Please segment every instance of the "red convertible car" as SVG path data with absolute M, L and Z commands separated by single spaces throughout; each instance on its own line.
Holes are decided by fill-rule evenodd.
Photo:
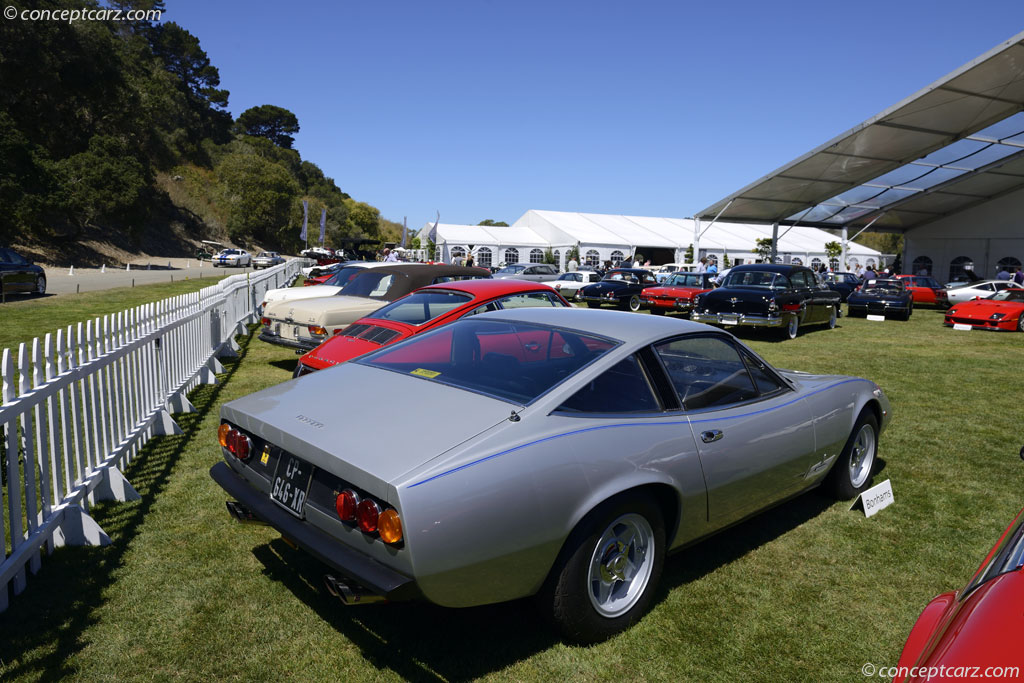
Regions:
M 711 280 L 717 273 L 708 273 L 675 273 L 663 284 L 657 286 L 644 288 L 641 294 L 641 306 L 650 310 L 652 314 L 662 315 L 669 312 L 689 313 L 692 307 L 693 299 L 699 294 L 713 289 L 715 285 Z
M 899 279 L 903 280 L 906 287 L 911 293 L 915 304 L 933 304 L 944 307 L 949 305 L 947 292 L 938 281 L 929 276 L 920 276 L 904 274 L 895 276 Z
M 984 299 L 977 299 L 953 305 L 945 314 L 944 325 L 960 329 L 970 328 L 994 331 L 1017 331 L 1024 332 L 1024 289 L 1004 289 Z
M 571 306 L 564 298 L 545 283 L 507 279 L 503 280 L 480 279 L 456 281 L 424 287 L 375 311 L 370 315 L 360 319 L 301 357 L 294 373 L 297 377 L 341 363 L 381 347 L 469 315 L 496 310 L 526 307 L 566 307 Z
M 962 591 L 944 593 L 933 599 L 924 609 L 910 633 L 900 657 L 893 683 L 956 680 L 976 678 L 1005 681 L 1020 680 L 1024 667 L 1024 648 L 1020 647 L 1020 635 L 1024 631 L 1024 512 L 1020 512 L 1007 529 Z

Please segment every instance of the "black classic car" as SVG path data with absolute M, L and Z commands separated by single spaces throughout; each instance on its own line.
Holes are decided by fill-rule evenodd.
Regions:
M 0 247 L 0 290 L 4 295 L 17 292 L 35 293 L 41 295 L 46 293 L 46 279 L 43 268 L 34 264 L 11 249 Z
M 849 317 L 857 316 L 876 315 L 896 317 L 903 320 L 909 320 L 913 309 L 912 293 L 907 289 L 903 280 L 894 279 L 869 279 L 861 286 L 859 290 L 852 293 L 847 300 Z
M 826 286 L 840 294 L 842 302 L 846 302 L 849 296 L 861 283 L 860 279 L 856 274 L 847 272 L 830 272 L 824 274 L 822 277 Z
M 605 304 L 612 304 L 623 310 L 639 311 L 641 306 L 641 293 L 645 287 L 652 287 L 658 284 L 656 278 L 649 270 L 632 268 L 617 268 L 609 271 L 600 282 L 583 287 L 579 289 L 575 298 L 576 301 L 585 301 L 590 308 L 597 308 Z
M 717 289 L 698 295 L 690 320 L 724 326 L 780 327 L 789 339 L 796 338 L 800 326 L 812 324 L 826 324 L 833 329 L 840 314 L 840 294 L 819 284 L 812 270 L 806 267 L 794 265 L 751 264 L 733 267 L 721 285 Z

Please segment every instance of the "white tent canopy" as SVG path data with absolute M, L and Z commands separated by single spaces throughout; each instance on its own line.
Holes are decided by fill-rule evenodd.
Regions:
M 438 224 L 435 240 L 443 259 L 447 260 L 453 250 L 478 252 L 482 246 L 493 257 L 493 266 L 503 262 L 505 249 L 517 249 L 520 260 L 528 262 L 530 251 L 552 249 L 560 268 L 564 268 L 568 249 L 578 245 L 582 262 L 617 261 L 626 256 L 639 253 L 656 264 L 683 261 L 685 252 L 695 243 L 695 220 L 687 218 L 652 217 L 530 210 L 508 227 Z M 718 222 L 710 224 L 702 222 L 699 252 L 721 262 L 727 254 L 730 263 L 755 261 L 756 239 L 772 237 L 772 227 L 768 225 Z M 825 243 L 839 241 L 837 236 L 816 228 L 797 227 L 780 230 L 777 251 L 783 261 L 798 261 L 805 264 L 826 260 Z M 878 264 L 881 255 L 878 251 L 850 242 L 847 267 L 870 262 Z M 425 240 L 434 225 L 428 222 L 418 234 Z

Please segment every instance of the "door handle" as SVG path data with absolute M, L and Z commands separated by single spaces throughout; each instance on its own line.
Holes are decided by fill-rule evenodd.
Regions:
M 720 430 L 708 430 L 701 433 L 701 438 L 704 443 L 711 443 L 719 440 L 723 438 L 723 432 Z

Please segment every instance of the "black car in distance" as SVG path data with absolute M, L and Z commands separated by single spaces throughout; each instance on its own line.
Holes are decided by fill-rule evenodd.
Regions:
M 818 283 L 813 271 L 803 265 L 747 264 L 732 268 L 718 288 L 697 296 L 690 320 L 727 327 L 734 326 L 768 327 L 782 330 L 786 338 L 792 339 L 796 337 L 801 326 L 819 324 L 834 328 L 840 312 L 840 294 Z
M 623 310 L 639 311 L 641 306 L 641 293 L 645 287 L 652 287 L 658 284 L 656 278 L 649 270 L 632 268 L 620 268 L 610 270 L 601 281 L 579 288 L 575 301 L 585 301 L 590 308 L 598 308 L 605 304 L 612 304 Z
M 847 300 L 849 317 L 875 315 L 886 317 L 895 317 L 905 321 L 909 319 L 913 310 L 912 292 L 907 289 L 903 280 L 894 278 L 890 279 L 869 279 L 856 291 L 851 294 Z
M 0 247 L 0 293 L 5 296 L 11 293 L 33 293 L 41 295 L 46 293 L 46 278 L 43 268 L 36 265 L 10 248 Z

